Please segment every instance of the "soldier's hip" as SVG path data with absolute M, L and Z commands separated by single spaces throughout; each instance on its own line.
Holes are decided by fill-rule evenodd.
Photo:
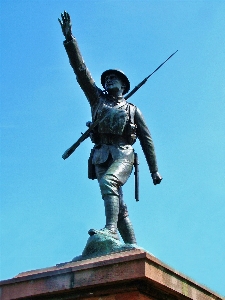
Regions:
M 97 177 L 101 191 L 103 199 L 104 199 L 104 196 L 109 195 L 119 196 L 119 188 L 125 184 L 129 177 L 132 171 L 133 165 L 133 163 L 125 159 L 119 159 L 114 161 L 111 156 L 110 156 L 106 162 L 102 164 L 99 164 L 95 165 L 95 169 Z
M 132 146 L 128 144 L 117 144 L 112 145 L 102 144 L 94 148 L 94 151 L 92 161 L 93 164 L 96 165 L 102 164 L 108 161 L 109 157 L 111 157 L 112 161 L 121 160 L 127 161 L 133 164 L 134 160 L 134 151 Z

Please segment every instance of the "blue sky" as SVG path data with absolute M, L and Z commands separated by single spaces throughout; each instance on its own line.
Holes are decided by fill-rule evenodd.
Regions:
M 76 81 L 63 46 L 63 37 L 57 19 L 64 9 L 71 14 L 73 30 L 86 63 L 99 87 L 100 75 L 105 69 L 116 68 L 123 70 L 130 80 L 132 88 L 148 75 L 170 55 L 178 49 L 177 53 L 129 100 L 141 109 L 152 134 L 156 150 L 159 170 L 163 177 L 162 184 L 153 186 L 143 153 L 138 142 L 134 145 L 140 159 L 140 200 L 137 204 L 134 199 L 134 181 L 133 174 L 124 188 L 124 195 L 135 230 L 139 245 L 170 266 L 220 294 L 225 295 L 225 217 L 225 178 L 224 173 L 225 151 L 225 81 L 225 1 L 122 0 L 118 1 L 89 0 L 83 1 L 1 0 L 1 7 L 1 220 L 1 261 L 0 280 L 8 279 L 24 271 L 52 266 L 58 263 L 68 261 L 82 252 L 88 238 L 87 231 L 91 228 L 102 228 L 104 224 L 104 208 L 97 182 L 87 179 L 87 162 L 92 144 L 87 139 L 66 162 L 60 156 L 86 129 L 85 124 L 90 118 L 90 109 L 83 93 Z

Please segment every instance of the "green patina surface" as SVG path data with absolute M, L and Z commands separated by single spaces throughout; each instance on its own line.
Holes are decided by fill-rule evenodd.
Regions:
M 106 255 L 117 252 L 119 252 L 136 249 L 138 248 L 137 245 L 129 244 L 125 244 L 107 235 L 103 234 L 94 234 L 88 238 L 86 245 L 81 255 L 74 258 L 73 261 L 78 261 Z

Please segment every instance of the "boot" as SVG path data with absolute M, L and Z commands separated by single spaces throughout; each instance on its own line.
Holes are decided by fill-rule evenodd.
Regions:
M 109 230 L 114 236 L 114 238 L 119 239 L 118 233 L 117 230 L 117 226 L 119 210 L 119 199 L 117 196 L 113 196 L 109 195 L 104 197 L 105 213 L 106 219 L 106 223 L 105 228 Z
M 136 244 L 136 240 L 134 230 L 131 222 L 128 216 L 124 218 L 119 220 L 118 223 L 118 229 L 121 236 L 124 242 L 125 243 L 132 244 Z
M 106 219 L 106 224 L 104 228 L 99 230 L 91 229 L 88 231 L 89 235 L 100 234 L 104 234 L 119 240 L 119 236 L 117 230 L 117 226 L 119 210 L 119 198 L 116 196 L 106 195 L 108 196 L 104 196 L 105 213 Z

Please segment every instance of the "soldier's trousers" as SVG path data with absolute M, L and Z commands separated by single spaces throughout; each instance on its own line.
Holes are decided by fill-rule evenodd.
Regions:
M 95 165 L 95 169 L 101 192 L 103 200 L 107 196 L 115 196 L 119 197 L 119 219 L 124 218 L 128 215 L 127 207 L 123 200 L 122 187 L 126 182 L 131 174 L 133 166 L 133 163 L 127 160 L 123 159 L 118 159 L 114 161 L 110 155 L 106 162 L 99 164 Z

